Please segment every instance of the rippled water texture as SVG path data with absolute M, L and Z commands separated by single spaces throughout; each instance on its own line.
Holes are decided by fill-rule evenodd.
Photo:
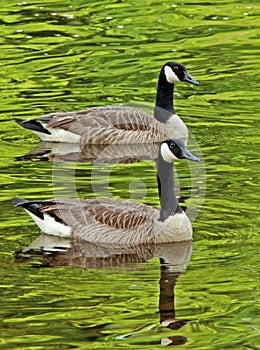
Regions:
M 23 2 L 2 0 L 0 10 L 1 121 L 0 126 L 1 155 L 0 268 L 1 283 L 0 326 L 0 349 L 158 349 L 168 344 L 196 350 L 234 349 L 258 349 L 259 340 L 257 300 L 259 296 L 257 284 L 259 213 L 259 75 L 259 1 L 172 2 L 162 1 L 29 1 Z M 154 102 L 157 77 L 162 64 L 173 59 L 185 64 L 190 74 L 201 83 L 198 87 L 185 84 L 175 85 L 175 110 L 188 126 L 193 136 L 190 147 L 197 154 L 202 153 L 203 161 L 193 169 L 186 161 L 176 165 L 181 204 L 193 218 L 194 238 L 192 245 L 140 246 L 133 250 L 114 247 L 77 246 L 63 240 L 51 241 L 50 237 L 39 236 L 39 231 L 22 209 L 14 207 L 10 200 L 14 195 L 31 199 L 65 195 L 86 198 L 109 196 L 142 202 L 158 208 L 154 162 L 143 157 L 133 163 L 128 159 L 112 164 L 75 163 L 57 151 L 56 145 L 39 144 L 39 139 L 12 122 L 13 117 L 34 117 L 57 111 L 73 111 L 93 106 L 113 104 L 138 105 L 151 113 Z M 43 246 L 45 250 L 31 254 L 31 250 Z M 143 148 L 142 152 L 147 156 L 152 150 Z M 55 254 L 47 254 L 53 247 L 57 250 Z

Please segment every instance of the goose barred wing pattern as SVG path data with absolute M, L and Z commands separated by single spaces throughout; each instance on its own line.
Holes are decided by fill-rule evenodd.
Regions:
M 123 143 L 154 142 L 158 141 L 159 142 L 166 137 L 165 126 L 150 115 L 138 109 L 130 107 L 112 106 L 108 106 L 104 107 L 95 107 L 85 110 L 77 112 L 55 113 L 46 116 L 42 118 L 36 119 L 39 121 L 48 121 L 45 127 L 48 129 L 57 128 L 61 128 L 76 134 L 81 135 L 81 144 L 92 143 L 112 143 L 115 141 L 118 143 L 122 142 Z
M 72 228 L 74 238 L 88 240 L 92 242 L 104 242 L 108 243 L 113 241 L 126 244 L 130 241 L 135 244 L 140 243 L 145 239 L 147 241 L 153 227 L 154 220 L 159 218 L 159 211 L 145 205 L 131 202 L 112 199 L 92 200 L 78 200 L 65 199 L 58 199 L 42 201 L 40 207 L 40 212 L 48 214 L 53 217 L 59 222 L 64 223 Z M 127 232 L 131 229 L 131 235 Z M 150 239 L 154 238 L 150 235 Z

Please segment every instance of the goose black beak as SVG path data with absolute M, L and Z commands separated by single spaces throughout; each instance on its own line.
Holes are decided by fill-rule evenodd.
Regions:
M 184 78 L 182 80 L 195 85 L 199 86 L 199 82 L 198 82 L 193 78 L 192 77 L 187 71 L 184 71 Z
M 182 150 L 182 154 L 181 158 L 185 158 L 192 161 L 198 162 L 201 160 L 195 156 L 185 148 L 181 148 Z

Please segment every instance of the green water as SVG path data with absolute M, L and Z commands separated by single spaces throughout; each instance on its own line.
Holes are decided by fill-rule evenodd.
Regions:
M 217 1 L 213 2 L 183 1 L 172 2 L 152 1 L 37 1 L 18 2 L 2 0 L 0 9 L 1 81 L 0 99 L 1 103 L 0 128 L 1 151 L 0 274 L 1 278 L 0 331 L 0 349 L 160 349 L 162 340 L 171 337 L 176 346 L 182 344 L 182 349 L 257 349 L 259 344 L 257 301 L 259 297 L 257 280 L 259 215 L 258 181 L 259 177 L 259 57 L 259 5 L 257 1 Z M 168 251 L 146 247 L 134 252 L 112 251 L 109 258 L 100 258 L 93 247 L 72 247 L 70 257 L 61 252 L 53 256 L 31 255 L 27 252 L 19 253 L 39 236 L 39 230 L 21 209 L 13 207 L 10 198 L 14 196 L 29 198 L 48 198 L 54 195 L 64 195 L 88 198 L 108 196 L 139 201 L 158 208 L 158 201 L 153 161 L 128 164 L 98 164 L 94 166 L 89 162 L 44 161 L 38 154 L 27 160 L 19 158 L 36 149 L 39 140 L 28 131 L 21 129 L 12 121 L 12 117 L 36 117 L 50 112 L 79 110 L 92 106 L 112 104 L 141 105 L 151 112 L 154 101 L 157 76 L 163 63 L 174 60 L 184 63 L 193 77 L 201 83 L 199 87 L 182 84 L 175 86 L 175 109 L 189 128 L 195 140 L 191 147 L 203 153 L 203 161 L 194 169 L 186 162 L 176 164 L 183 206 L 191 209 L 194 231 L 191 256 L 182 248 L 169 245 Z M 185 320 L 183 327 L 174 330 L 161 326 L 162 309 L 161 300 L 167 304 L 168 299 L 176 319 Z M 159 287 L 160 276 L 162 281 L 170 281 L 172 293 Z M 165 269 L 160 266 L 158 255 L 164 257 L 172 266 Z M 196 202 L 200 210 L 198 217 L 194 214 Z M 204 198 L 205 179 L 204 168 L 206 169 L 206 193 Z M 191 172 L 195 183 L 190 181 Z M 54 151 L 47 146 L 49 154 Z

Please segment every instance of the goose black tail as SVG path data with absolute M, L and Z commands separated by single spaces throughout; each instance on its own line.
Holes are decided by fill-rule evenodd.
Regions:
M 16 206 L 20 206 L 25 209 L 27 210 L 38 217 L 43 220 L 44 219 L 43 215 L 40 211 L 39 208 L 40 208 L 38 204 L 30 202 L 30 201 L 23 199 L 14 197 L 14 198 L 11 199 L 13 203 L 15 203 Z
M 27 120 L 19 118 L 14 118 L 14 121 L 19 125 L 24 128 L 35 131 L 51 135 L 50 131 L 49 131 L 43 127 L 41 123 L 35 119 L 31 119 Z

